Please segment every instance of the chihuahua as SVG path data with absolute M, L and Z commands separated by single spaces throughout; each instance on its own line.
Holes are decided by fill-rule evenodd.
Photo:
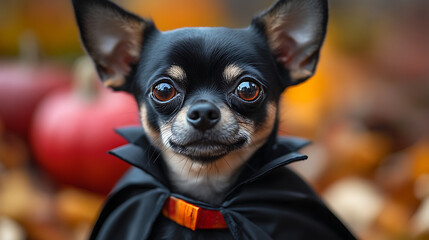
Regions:
M 242 29 L 232 29 L 220 27 L 185 28 L 164 32 L 159 31 L 151 21 L 137 16 L 124 10 L 112 2 L 100 0 L 73 0 L 78 25 L 82 42 L 87 53 L 92 59 L 104 86 L 133 94 L 138 104 L 141 124 L 148 142 L 157 152 L 149 161 L 161 163 L 170 195 L 176 195 L 174 204 L 195 200 L 213 210 L 223 205 L 231 189 L 235 189 L 250 160 L 258 155 L 259 167 L 263 165 L 276 143 L 278 126 L 279 100 L 282 93 L 287 87 L 301 83 L 314 74 L 320 51 L 326 32 L 328 11 L 327 0 L 278 0 L 272 7 L 255 17 L 249 27 Z M 183 238 L 176 234 L 186 224 L 176 219 L 175 223 L 165 218 L 150 222 L 151 229 L 149 235 L 141 234 L 138 238 L 160 239 Z M 239 237 L 243 230 L 232 230 L 233 218 L 226 217 L 226 210 L 220 210 L 229 229 L 216 231 L 219 235 L 201 230 L 199 235 L 189 235 L 191 239 L 200 237 L 204 239 L 225 237 L 252 239 L 254 237 Z M 109 229 L 107 235 L 93 234 L 93 238 L 104 239 L 114 231 Z M 177 223 L 176 231 L 164 226 Z M 251 235 L 256 236 L 278 236 L 265 230 L 266 235 Z M 108 212 L 121 207 L 116 203 Z M 98 231 L 103 227 L 101 223 L 93 231 Z M 129 230 L 121 238 L 131 235 Z M 158 216 L 161 210 L 154 210 Z M 122 219 L 121 224 L 127 221 Z

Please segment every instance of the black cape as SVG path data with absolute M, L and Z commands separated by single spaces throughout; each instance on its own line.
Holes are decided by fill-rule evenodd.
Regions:
M 158 160 L 159 154 L 156 149 L 152 147 L 140 127 L 130 127 L 116 131 L 130 143 L 109 152 L 133 165 L 127 173 L 117 184 L 109 196 L 95 225 L 90 239 L 119 239 L 124 240 L 169 238 L 167 233 L 158 232 L 171 230 L 160 225 L 166 223 L 182 230 L 174 235 L 174 239 L 205 239 L 210 236 L 214 239 L 218 239 L 225 235 L 216 236 L 216 230 L 201 230 L 193 231 L 180 226 L 164 217 L 161 212 L 164 203 L 171 194 L 188 202 L 204 208 L 219 210 L 223 215 L 228 227 L 226 239 L 334 239 L 356 239 L 302 179 L 284 165 L 297 161 L 304 160 L 308 157 L 296 152 L 309 142 L 301 139 L 289 138 L 277 138 L 270 147 L 270 151 L 265 151 L 263 155 L 257 154 L 247 163 L 238 180 L 230 190 L 221 205 L 217 206 L 195 200 L 171 191 L 166 177 L 162 160 Z M 211 233 L 205 237 L 201 237 L 200 232 Z

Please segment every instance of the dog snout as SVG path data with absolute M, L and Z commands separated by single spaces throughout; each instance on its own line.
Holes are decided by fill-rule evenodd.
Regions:
M 207 130 L 213 128 L 220 119 L 221 115 L 219 108 L 212 103 L 208 102 L 199 102 L 195 104 L 188 110 L 187 115 L 187 121 L 195 128 L 202 131 Z

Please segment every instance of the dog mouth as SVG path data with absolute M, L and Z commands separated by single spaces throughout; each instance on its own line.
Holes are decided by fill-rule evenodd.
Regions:
M 236 141 L 232 143 L 225 143 L 216 141 L 206 140 L 202 140 L 194 141 L 189 143 L 183 144 L 178 143 L 171 140 L 169 142 L 171 149 L 177 153 L 184 155 L 194 161 L 207 163 L 215 161 L 223 157 L 229 153 L 236 150 L 240 149 L 246 142 L 246 138 L 241 138 Z

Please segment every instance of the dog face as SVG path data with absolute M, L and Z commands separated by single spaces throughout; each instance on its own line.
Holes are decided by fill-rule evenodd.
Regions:
M 170 150 L 194 161 L 202 163 L 215 161 L 233 152 L 243 148 L 259 145 L 268 135 L 272 130 L 275 117 L 277 101 L 281 92 L 279 82 L 268 79 L 275 79 L 275 69 L 270 61 L 265 61 L 271 56 L 265 51 L 254 51 L 265 47 L 264 42 L 256 41 L 258 35 L 250 29 L 240 30 L 234 30 L 223 28 L 200 28 L 196 29 L 182 29 L 159 35 L 149 40 L 147 58 L 152 60 L 149 64 L 143 64 L 137 71 L 136 75 L 138 79 L 147 79 L 139 82 L 135 87 L 140 92 L 137 96 L 140 104 L 141 120 L 144 127 L 159 148 Z
M 151 140 L 164 154 L 164 158 L 172 168 L 183 169 L 181 165 L 198 166 L 216 165 L 216 172 L 232 172 L 244 163 L 276 130 L 278 104 L 281 93 L 288 86 L 298 84 L 313 75 L 326 30 L 327 14 L 327 0 L 279 0 L 268 10 L 254 18 L 251 25 L 244 29 L 212 28 L 186 28 L 165 32 L 158 31 L 153 23 L 125 11 L 111 2 L 100 0 L 76 0 L 73 1 L 83 44 L 87 52 L 93 59 L 99 75 L 105 86 L 132 93 L 138 102 L 142 125 Z

